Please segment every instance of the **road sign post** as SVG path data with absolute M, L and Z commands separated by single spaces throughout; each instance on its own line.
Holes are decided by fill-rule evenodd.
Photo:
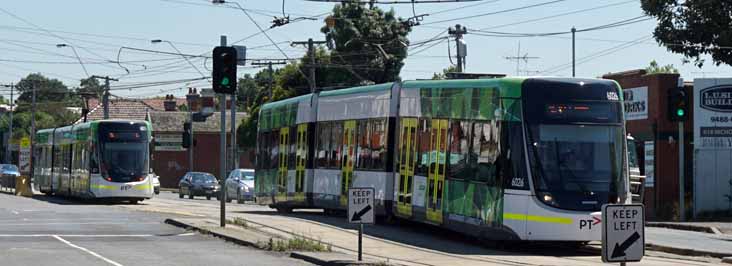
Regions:
M 348 202 L 348 213 L 347 218 L 350 224 L 351 223 L 359 224 L 358 241 L 358 260 L 362 261 L 362 244 L 363 224 L 374 224 L 374 188 L 350 188 L 348 193 L 349 197 Z
M 606 204 L 602 206 L 602 219 L 603 223 L 602 232 L 602 258 L 603 262 L 620 262 L 622 266 L 627 262 L 637 262 L 641 260 L 644 255 L 645 240 L 644 227 L 645 222 L 644 207 L 642 204 L 631 204 L 627 205 L 613 204 Z

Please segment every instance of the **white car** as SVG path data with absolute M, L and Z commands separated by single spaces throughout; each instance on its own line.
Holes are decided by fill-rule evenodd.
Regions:
M 254 199 L 254 173 L 255 173 L 254 169 L 235 169 L 230 172 L 225 182 L 225 188 L 226 198 L 227 202 L 231 202 L 232 199 L 236 199 L 238 203 L 243 203 L 248 200 L 250 201 Z
M 160 193 L 160 185 L 159 176 L 154 173 L 151 172 L 152 176 L 152 182 L 155 195 Z

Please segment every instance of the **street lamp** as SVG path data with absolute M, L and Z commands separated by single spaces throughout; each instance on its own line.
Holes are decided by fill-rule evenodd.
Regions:
M 155 39 L 151 40 L 152 45 L 153 44 L 161 43 L 163 42 L 167 43 L 181 56 L 185 59 L 187 63 L 193 67 L 202 77 L 206 77 L 207 76 L 203 74 L 203 72 L 198 69 L 188 58 L 188 56 L 184 55 L 172 42 L 165 40 L 158 39 Z
M 74 47 L 74 46 L 68 44 L 62 43 L 56 45 L 57 48 L 70 47 L 74 53 L 76 57 L 83 69 L 87 77 L 89 77 L 90 76 L 84 64 L 83 63 Z

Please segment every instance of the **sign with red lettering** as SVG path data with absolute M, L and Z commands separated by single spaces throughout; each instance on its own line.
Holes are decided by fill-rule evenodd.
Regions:
M 627 205 L 615 204 L 606 204 L 602 206 L 602 220 L 604 224 L 602 228 L 602 258 L 603 262 L 636 262 L 641 260 L 644 255 L 645 240 L 644 235 L 644 206 L 641 204 L 631 204 Z
M 363 224 L 374 224 L 374 188 L 349 188 L 348 209 L 348 214 L 347 218 L 350 223 Z

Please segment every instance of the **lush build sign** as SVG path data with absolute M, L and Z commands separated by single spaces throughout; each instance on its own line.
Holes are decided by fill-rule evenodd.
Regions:
M 732 149 L 732 79 L 728 78 L 724 79 L 694 79 L 694 145 L 695 149 Z
M 635 88 L 623 89 L 624 102 L 624 106 L 625 116 L 626 120 L 640 120 L 648 118 L 648 87 L 639 87 Z

